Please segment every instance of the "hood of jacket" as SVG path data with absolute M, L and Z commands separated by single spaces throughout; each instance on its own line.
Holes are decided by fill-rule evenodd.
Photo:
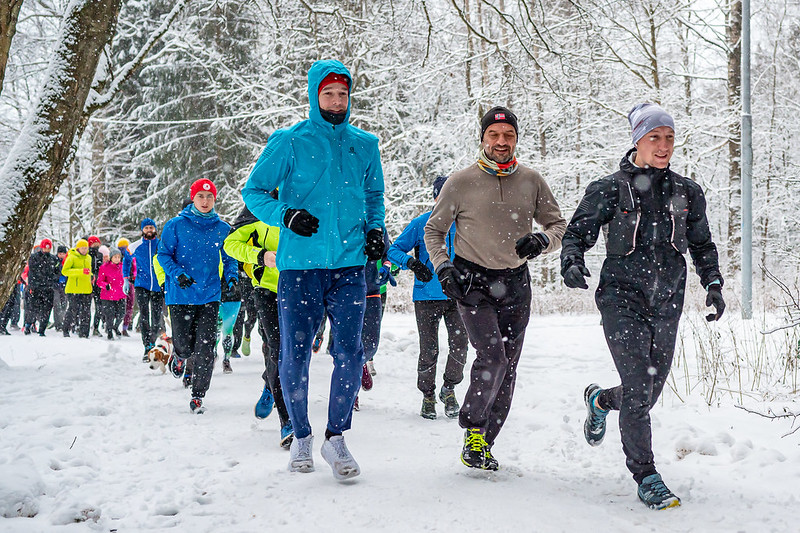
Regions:
M 320 112 L 318 96 L 318 89 L 320 84 L 325 77 L 332 73 L 344 75 L 350 80 L 350 93 L 352 90 L 352 77 L 348 69 L 339 60 L 320 60 L 313 63 L 308 72 L 308 92 L 310 108 L 309 117 L 312 123 L 322 126 L 331 127 L 332 125 L 323 118 Z M 348 94 L 348 105 L 343 125 L 349 123 L 351 104 L 350 94 Z
M 192 210 L 193 204 L 188 204 L 177 216 L 185 218 L 203 228 L 215 225 L 220 219 L 217 213 L 209 217 L 202 217 L 195 214 Z
M 90 257 L 88 251 L 86 255 L 82 254 L 81 254 L 74 248 L 73 248 L 68 251 L 68 256 L 66 257 L 72 256 L 75 258 L 83 258 Z
M 627 152 L 620 162 L 619 166 L 621 171 L 631 175 L 639 175 L 643 174 L 649 177 L 653 180 L 669 175 L 670 171 L 670 166 L 663 168 L 650 167 L 644 168 L 637 166 L 631 162 L 631 156 L 637 149 L 634 147 Z

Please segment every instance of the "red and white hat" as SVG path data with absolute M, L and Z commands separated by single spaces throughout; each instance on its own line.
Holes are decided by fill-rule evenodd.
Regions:
M 49 238 L 45 238 L 41 240 L 40 244 L 40 248 L 45 249 L 43 248 L 48 248 L 52 249 L 52 242 Z
M 196 194 L 201 191 L 207 191 L 213 193 L 215 200 L 217 196 L 217 191 L 216 187 L 212 181 L 205 178 L 196 180 L 191 186 L 190 189 L 190 199 L 193 200 Z

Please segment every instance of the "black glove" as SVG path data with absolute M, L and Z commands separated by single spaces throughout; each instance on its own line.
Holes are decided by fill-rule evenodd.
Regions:
M 571 265 L 563 274 L 564 284 L 569 288 L 575 288 L 588 289 L 588 285 L 584 277 L 590 277 L 590 273 L 586 267 L 582 264 L 576 264 Z
M 450 262 L 444 262 L 437 271 L 437 276 L 442 286 L 443 292 L 449 297 L 456 300 L 463 299 L 465 295 L 460 280 L 462 276 Z
M 532 259 L 539 255 L 546 249 L 549 244 L 549 240 L 545 234 L 541 232 L 529 233 L 516 241 L 515 250 L 519 258 L 523 258 Z
M 383 230 L 379 228 L 373 228 L 367 232 L 365 248 L 365 254 L 369 260 L 377 260 L 381 259 L 385 249 L 383 238 Z
M 189 287 L 195 283 L 195 280 L 191 277 L 184 273 L 181 273 L 177 279 L 178 286 L 183 289 L 185 289 Z
M 262 266 L 266 266 L 265 261 L 265 257 L 267 250 L 263 249 L 259 252 L 257 260 L 257 265 Z
M 111 289 L 112 288 L 110 283 L 107 283 L 105 287 L 107 291 L 110 291 Z
M 283 221 L 285 226 L 297 234 L 304 237 L 309 237 L 318 231 L 319 225 L 319 220 L 304 209 L 294 209 L 290 208 L 286 210 Z
M 407 266 L 414 274 L 417 279 L 424 283 L 426 283 L 432 280 L 433 276 L 432 272 L 430 270 L 425 264 L 413 257 L 411 257 L 407 262 Z
M 706 306 L 713 306 L 717 312 L 706 315 L 706 320 L 710 322 L 719 320 L 723 314 L 726 307 L 726 305 L 722 296 L 721 288 L 722 288 L 720 284 L 714 283 L 716 284 L 709 285 L 706 301 Z
M 238 280 L 234 278 L 230 278 L 227 282 L 223 288 L 223 297 L 225 301 L 236 301 L 241 299 L 240 294 L 238 290 Z

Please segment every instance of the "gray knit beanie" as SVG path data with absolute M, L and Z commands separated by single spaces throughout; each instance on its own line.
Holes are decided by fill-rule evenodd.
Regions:
M 656 128 L 663 126 L 669 126 L 674 132 L 675 130 L 673 117 L 662 108 L 656 104 L 648 103 L 642 103 L 633 107 L 629 113 L 628 118 L 631 128 L 632 143 L 635 144 L 649 132 Z

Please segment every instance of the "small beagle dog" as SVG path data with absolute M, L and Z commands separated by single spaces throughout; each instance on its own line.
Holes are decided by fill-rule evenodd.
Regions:
M 166 373 L 168 363 L 173 354 L 173 345 L 170 337 L 163 333 L 156 341 L 154 347 L 149 350 L 148 354 L 150 361 L 149 366 L 151 370 L 161 370 L 162 374 Z

